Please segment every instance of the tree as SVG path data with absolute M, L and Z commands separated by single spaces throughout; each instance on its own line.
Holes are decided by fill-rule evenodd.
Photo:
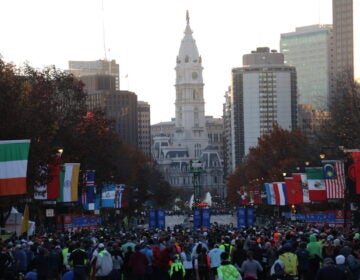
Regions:
M 250 148 L 249 153 L 243 163 L 238 166 L 234 173 L 230 175 L 227 186 L 229 197 L 237 197 L 236 193 L 242 185 L 261 186 L 265 182 L 283 181 L 283 172 L 296 172 L 296 167 L 304 166 L 305 161 L 317 161 L 316 156 L 308 142 L 307 138 L 298 130 L 289 131 L 282 128 L 275 124 L 270 133 L 264 135 L 259 138 L 257 147 Z
M 360 85 L 354 81 L 349 72 L 345 72 L 336 79 L 335 93 L 331 96 L 329 104 L 330 119 L 326 120 L 319 131 L 316 136 L 317 144 L 320 147 L 331 147 L 335 153 L 339 145 L 349 149 L 353 149 L 360 148 L 360 132 L 357 128 L 360 121 Z
M 16 139 L 30 139 L 31 141 L 27 173 L 28 193 L 31 197 L 33 193 L 33 186 L 38 183 L 43 184 L 48 180 L 47 176 L 43 176 L 40 171 L 41 167 L 46 165 L 50 158 L 56 151 L 60 129 L 70 123 L 76 123 L 83 114 L 85 107 L 85 100 L 86 96 L 82 89 L 84 85 L 71 75 L 62 72 L 52 67 L 47 68 L 42 71 L 36 70 L 27 65 L 21 68 L 17 68 L 11 64 L 7 64 L 0 59 L 0 109 L 2 113 L 0 120 L 1 140 Z M 13 205 L 20 205 L 23 201 L 16 196 L 5 198 L 2 211 L 5 211 Z
M 244 186 L 249 184 L 248 178 L 247 178 L 246 174 L 246 170 L 247 166 L 245 162 L 241 162 L 237 167 L 233 173 L 228 177 L 227 186 L 227 202 L 233 205 L 236 205 L 238 201 L 238 197 L 239 195 L 237 192 L 241 186 Z
M 48 174 L 40 171 L 45 168 L 59 147 L 63 149 L 62 162 L 80 162 L 82 170 L 96 170 L 96 184 L 100 185 L 104 182 L 110 182 L 123 183 L 133 188 L 139 189 L 138 195 L 139 203 L 133 206 L 139 207 L 151 197 L 159 207 L 166 206 L 172 199 L 172 190 L 170 186 L 164 179 L 154 162 L 134 147 L 125 144 L 120 140 L 120 136 L 111 130 L 112 122 L 106 118 L 104 112 L 99 109 L 88 112 L 85 104 L 87 93 L 83 90 L 84 84 L 72 75 L 52 67 L 41 70 L 36 70 L 28 65 L 18 68 L 11 64 L 7 64 L 0 59 L 0 108 L 1 112 L 0 125 L 1 134 L 0 139 L 4 140 L 13 139 L 31 139 L 27 176 L 28 192 L 29 197 L 33 197 L 33 187 L 38 184 L 42 185 L 47 183 L 50 179 Z M 21 206 L 24 197 L 14 197 L 1 197 L 0 216 L 0 223 L 3 227 L 9 209 L 13 206 Z M 36 210 L 42 209 L 33 205 Z

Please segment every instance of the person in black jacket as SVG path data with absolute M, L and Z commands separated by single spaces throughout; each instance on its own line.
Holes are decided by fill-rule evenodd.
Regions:
M 331 258 L 326 258 L 323 260 L 323 264 L 324 266 L 318 270 L 315 280 L 346 280 L 346 276 L 345 272 L 338 268 L 334 265 L 334 260 Z
M 72 265 L 74 273 L 74 279 L 85 280 L 87 279 L 87 266 L 89 261 L 88 259 L 88 255 L 84 249 L 83 250 L 83 246 L 81 242 L 77 242 L 76 244 L 76 248 L 70 253 L 69 259 L 69 263 Z
M 9 249 L 5 246 L 1 247 L 0 248 L 0 275 L 5 279 L 14 279 L 15 277 L 15 262 L 8 250 Z

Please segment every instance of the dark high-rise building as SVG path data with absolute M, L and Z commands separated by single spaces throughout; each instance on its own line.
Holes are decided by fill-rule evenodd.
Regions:
M 96 108 L 101 108 L 105 113 L 107 118 L 114 121 L 112 129 L 117 133 L 124 142 L 136 147 L 138 146 L 138 107 L 137 96 L 135 93 L 128 91 L 123 91 L 101 90 L 92 93 L 88 95 L 87 101 L 87 105 L 90 111 Z
M 335 77 L 347 70 L 356 79 L 360 79 L 360 53 L 360 0 L 332 0 L 333 10 L 333 34 L 334 38 L 333 49 L 333 54 L 334 66 L 333 73 Z
M 149 157 L 151 157 L 151 131 L 150 112 L 150 105 L 147 103 L 142 101 L 138 101 L 138 147 L 143 153 Z
M 69 72 L 73 74 L 84 82 L 88 96 L 86 101 L 89 110 L 93 110 L 96 108 L 100 108 L 104 111 L 107 118 L 113 121 L 113 125 L 112 129 L 120 136 L 120 139 L 126 143 L 136 147 L 138 146 L 138 108 L 137 95 L 132 92 L 119 90 L 119 66 L 115 60 L 97 60 L 95 61 L 69 61 Z

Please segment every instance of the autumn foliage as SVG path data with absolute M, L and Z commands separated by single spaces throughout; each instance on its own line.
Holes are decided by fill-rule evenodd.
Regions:
M 83 90 L 84 84 L 72 75 L 52 67 L 41 70 L 36 70 L 28 65 L 18 68 L 11 64 L 6 63 L 0 59 L 0 109 L 1 113 L 0 124 L 0 140 L 19 139 L 31 139 L 30 151 L 28 165 L 28 196 L 32 197 L 34 184 L 45 184 L 49 179 L 38 171 L 49 162 L 60 147 L 64 150 L 62 157 L 62 162 L 80 162 L 83 170 L 89 169 L 96 170 L 96 184 L 100 185 L 104 182 L 112 181 L 125 184 L 133 188 L 139 189 L 139 193 L 151 193 L 152 200 L 157 195 L 161 198 L 156 200 L 159 206 L 164 206 L 169 202 L 169 192 L 170 186 L 162 179 L 162 175 L 152 161 L 135 148 L 124 144 L 120 139 L 119 135 L 111 130 L 111 120 L 106 119 L 104 112 L 100 110 L 88 111 L 86 105 L 87 93 Z M 10 198 L 6 200 L 8 205 L 22 204 L 19 198 Z M 149 199 L 150 195 L 144 195 L 142 199 Z M 135 206 L 141 208 L 143 200 Z
M 262 187 L 264 182 L 270 182 L 283 181 L 284 172 L 296 172 L 298 168 L 304 166 L 306 161 L 315 160 L 314 155 L 311 151 L 311 147 L 308 143 L 307 138 L 302 134 L 300 130 L 288 131 L 274 124 L 272 131 L 259 138 L 257 146 L 250 149 L 249 153 L 243 162 L 238 166 L 233 174 L 229 177 L 227 186 L 228 190 L 228 196 L 231 202 L 235 202 L 234 198 L 238 197 L 237 192 L 242 186 L 253 186 Z

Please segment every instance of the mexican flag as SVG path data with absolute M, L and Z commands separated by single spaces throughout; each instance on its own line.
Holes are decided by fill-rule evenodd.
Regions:
M 15 195 L 20 195 L 26 193 L 26 183 L 27 171 L 28 159 L 30 144 L 30 139 L 24 140 L 4 140 L 0 141 L 0 196 Z
M 310 201 L 325 201 L 327 198 L 327 194 L 325 184 L 325 180 L 323 171 L 322 167 L 307 167 L 309 168 L 306 168 L 307 182 L 308 180 L 309 197 Z
M 78 201 L 78 183 L 79 179 L 80 163 L 65 163 L 62 167 L 61 173 L 60 176 L 60 196 L 58 200 L 58 202 L 73 202 Z

